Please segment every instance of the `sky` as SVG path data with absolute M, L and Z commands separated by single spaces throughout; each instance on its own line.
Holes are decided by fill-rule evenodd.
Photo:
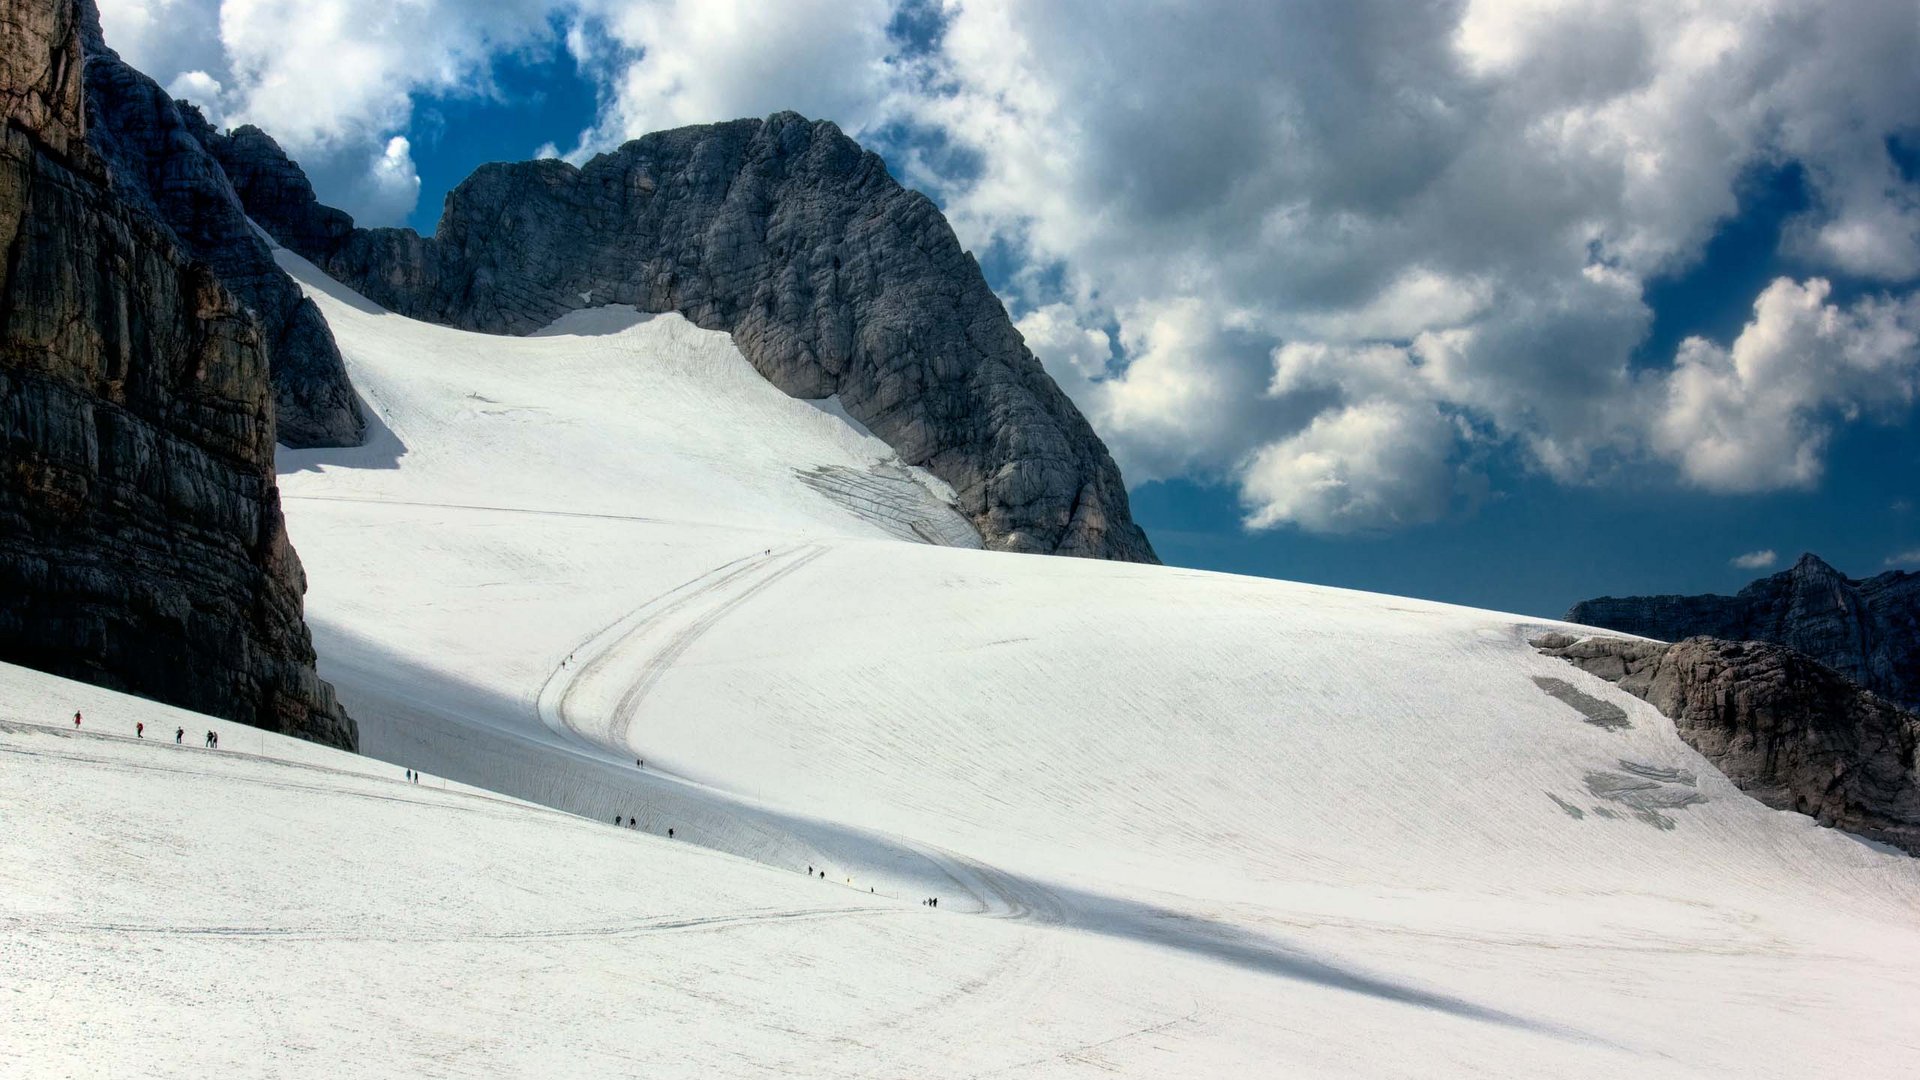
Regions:
M 578 161 L 650 130 L 790 110 L 836 122 L 941 205 L 1037 355 L 1107 441 L 1129 482 L 1136 514 L 1166 562 L 1421 596 L 1552 617 L 1589 595 L 1731 590 L 1811 549 L 1856 577 L 1920 564 L 1920 86 L 1920 0 L 1263 0 L 1245 3 L 970 0 L 100 0 L 109 45 L 221 124 L 259 123 L 307 169 L 322 197 L 368 224 L 434 228 L 443 196 L 481 162 L 557 155 Z

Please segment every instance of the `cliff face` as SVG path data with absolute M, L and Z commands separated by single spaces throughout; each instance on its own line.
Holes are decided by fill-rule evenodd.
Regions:
M 356 730 L 313 669 L 313 652 L 300 610 L 305 581 L 284 529 L 273 472 L 273 401 L 259 328 L 205 266 L 183 257 L 165 227 L 121 201 L 109 187 L 108 170 L 84 140 L 80 12 L 67 0 L 0 0 L 6 34 L 0 88 L 8 113 L 0 169 L 0 457 L 0 658 L 246 723 L 346 747 L 355 745 Z
M 762 375 L 790 394 L 813 399 L 837 393 L 849 413 L 894 447 L 909 464 L 922 465 L 952 485 L 991 547 L 1151 562 L 1153 549 L 1131 518 L 1122 478 L 1102 442 L 1026 347 L 979 271 L 931 200 L 896 183 L 879 160 L 829 124 L 787 114 L 651 134 L 579 167 L 553 160 L 484 166 L 451 194 L 434 238 L 396 229 L 355 230 L 345 216 L 319 205 L 298 169 L 259 131 L 196 132 L 223 166 L 251 216 L 280 241 L 384 306 L 414 317 L 489 333 L 527 334 L 580 307 L 618 303 L 650 312 L 677 311 L 704 328 L 726 331 Z
M 292 447 L 357 445 L 364 440 L 365 421 L 334 341 L 317 308 L 273 261 L 269 248 L 251 224 L 221 165 L 202 145 L 212 130 L 195 107 L 174 101 L 151 79 L 121 61 L 102 39 L 93 0 L 83 0 L 81 19 L 88 117 L 87 142 L 108 165 L 115 194 L 159 223 L 190 258 L 206 263 L 260 323 L 271 370 L 279 440 Z
M 1831 668 L 1776 644 L 1695 638 L 1671 644 L 1613 638 L 1550 635 L 1535 642 L 1537 648 L 1620 685 L 1673 719 L 1678 734 L 1745 791 L 1770 807 L 1810 814 L 1822 823 L 1920 854 L 1920 716 L 1865 690 Z
M 1788 647 L 1837 670 L 1865 688 L 1908 708 L 1920 708 L 1920 573 L 1891 572 L 1863 580 L 1850 579 L 1810 553 L 1790 569 L 1752 583 L 1735 596 L 1664 596 L 1594 599 L 1575 604 L 1566 620 L 1671 642 L 1694 636 L 1770 642 Z

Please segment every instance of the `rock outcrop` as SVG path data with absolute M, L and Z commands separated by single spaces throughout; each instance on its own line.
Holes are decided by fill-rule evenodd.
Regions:
M 272 372 L 279 440 L 292 447 L 360 445 L 365 435 L 365 420 L 333 337 L 317 308 L 274 262 L 269 247 L 251 223 L 222 166 L 202 145 L 213 131 L 195 107 L 171 99 L 154 81 L 125 63 L 102 39 L 93 0 L 81 0 L 89 145 L 107 162 L 116 195 L 159 221 L 188 256 L 207 264 L 260 322 Z
M 1533 642 L 1542 651 L 1616 683 L 1672 719 L 1679 734 L 1738 786 L 1767 806 L 1809 814 L 1821 822 L 1920 855 L 1920 717 L 1857 685 L 1836 670 L 1777 644 L 1696 637 L 1676 643 L 1552 634 Z
M 1592 599 L 1575 605 L 1567 614 L 1568 621 L 1671 642 L 1694 636 L 1770 642 L 1788 647 L 1841 672 L 1865 688 L 1909 709 L 1920 708 L 1920 574 L 1895 571 L 1862 580 L 1849 579 L 1813 554 L 1806 554 L 1790 569 L 1754 582 L 1735 595 L 1661 596 Z
M 81 18 L 71 0 L 0 0 L 5 32 L 0 89 L 7 111 L 0 174 L 0 527 L 0 659 L 337 746 L 353 747 L 356 730 L 313 669 L 314 655 L 302 615 L 304 576 L 286 534 L 275 485 L 273 396 L 259 324 L 221 285 L 209 267 L 184 256 L 165 226 L 116 197 L 104 162 L 88 147 L 82 101 Z
M 626 303 L 648 312 L 677 311 L 704 328 L 728 331 L 745 356 L 775 385 L 799 398 L 838 396 L 846 411 L 895 448 L 907 463 L 927 468 L 959 492 L 962 508 L 993 548 L 1143 561 L 1155 559 L 1146 537 L 1132 521 L 1121 475 L 1100 439 L 1031 353 L 934 203 L 894 181 L 881 162 L 831 125 L 785 114 L 650 134 L 578 167 L 555 159 L 483 166 L 449 195 L 434 238 L 399 229 L 354 229 L 344 215 L 321 206 L 298 171 L 265 135 L 245 127 L 227 136 L 201 134 L 254 218 L 278 240 L 382 305 L 413 317 L 488 333 L 527 334 L 580 307 Z

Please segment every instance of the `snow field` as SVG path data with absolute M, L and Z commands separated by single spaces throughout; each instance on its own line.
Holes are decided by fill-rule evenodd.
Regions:
M 164 750 L 18 727 L 0 730 L 0 810 L 33 824 L 9 835 L 0 912 L 44 1026 L 0 1017 L 1 1064 L 38 1074 L 88 1071 L 100 1054 L 157 1075 L 1004 1076 L 1904 1076 L 1920 1055 L 1920 865 L 1742 797 L 1643 703 L 1526 646 L 1548 624 L 1493 612 L 1229 575 L 966 550 L 963 534 L 900 529 L 925 503 L 836 497 L 817 478 L 897 476 L 888 450 L 824 408 L 784 398 L 718 334 L 608 309 L 578 312 L 533 339 L 471 335 L 382 313 L 285 255 L 322 308 L 383 431 L 368 448 L 281 453 L 288 523 L 311 580 L 307 606 L 322 664 L 382 765 L 262 736 L 262 761 L 184 753 L 186 772 L 136 767 Z M 0 705 L 57 720 L 78 690 L 0 671 Z M 1534 681 L 1555 678 L 1622 711 L 1631 727 L 1600 727 Z M 160 895 L 170 923 L 253 930 L 164 936 L 125 913 Z M 474 786 L 447 792 L 392 785 L 403 764 Z M 142 1035 L 97 1039 L 130 996 L 142 1002 Z M 140 807 L 144 844 L 116 835 L 100 807 Z M 273 783 L 299 766 L 335 761 L 325 783 Z M 211 1038 L 178 1035 L 209 1013 L 227 1025 Z

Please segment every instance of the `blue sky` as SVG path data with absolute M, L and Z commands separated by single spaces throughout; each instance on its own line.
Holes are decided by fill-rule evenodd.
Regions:
M 232 0 L 104 0 L 109 43 L 224 122 L 260 122 L 307 166 L 322 194 L 369 222 L 433 229 L 444 194 L 483 161 L 526 159 L 545 143 L 576 158 L 651 129 L 790 109 L 837 121 L 943 206 L 1042 360 L 1103 434 L 1132 482 L 1135 512 L 1167 561 L 1554 615 L 1587 595 L 1736 589 L 1771 550 L 1778 566 L 1811 549 L 1857 576 L 1920 562 L 1920 428 L 1914 408 L 1920 360 L 1920 6 L 1906 0 L 1675 5 L 1636 0 L 1149 4 L 1123 20 L 1090 1 L 1028 6 L 996 0 L 801 0 L 777 6 L 685 0 L 425 0 L 401 8 L 356 0 L 316 0 L 295 12 Z

